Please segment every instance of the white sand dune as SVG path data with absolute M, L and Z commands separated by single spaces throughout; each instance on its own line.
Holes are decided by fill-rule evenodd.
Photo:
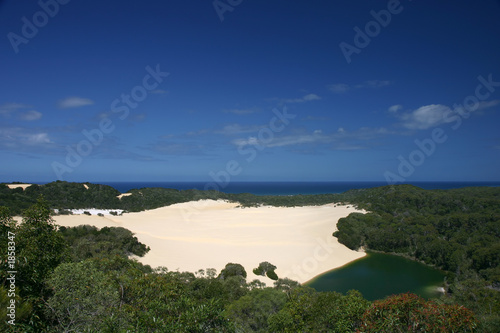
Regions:
M 121 216 L 107 216 L 103 217 L 82 215 L 74 216 L 55 216 L 56 223 L 63 226 L 75 226 L 87 223 L 101 228 L 105 226 L 121 226 L 134 232 L 140 241 L 150 246 L 151 251 L 138 261 L 153 267 L 164 266 L 171 270 L 196 272 L 200 269 L 213 268 L 219 271 L 229 262 L 242 264 L 248 273 L 248 282 L 258 277 L 252 271 L 261 261 L 267 261 L 278 267 L 276 271 L 279 277 L 287 277 L 303 283 L 322 273 L 364 256 L 363 252 L 352 251 L 338 242 L 331 234 L 335 231 L 338 219 L 356 211 L 353 207 L 329 205 L 288 208 L 278 207 L 238 208 L 236 204 L 223 201 L 203 200 L 199 201 L 183 203 L 137 213 L 127 213 Z M 272 281 L 266 277 L 258 278 L 271 286 Z
M 33 184 L 7 184 L 7 186 L 11 189 L 20 188 L 24 189 L 23 190 L 32 185 Z
M 117 198 L 120 199 L 123 197 L 132 195 L 132 193 L 123 193 L 119 195 L 118 194 Z

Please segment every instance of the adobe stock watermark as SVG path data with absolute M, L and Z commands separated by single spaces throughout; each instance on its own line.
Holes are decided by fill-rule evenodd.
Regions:
M 51 164 L 54 172 L 58 180 L 63 180 L 64 174 L 70 173 L 83 162 L 83 158 L 90 155 L 95 147 L 99 146 L 103 141 L 105 135 L 112 133 L 115 129 L 115 125 L 111 119 L 106 116 L 99 123 L 97 127 L 90 130 L 84 129 L 81 133 L 85 138 L 80 141 L 73 147 L 69 145 L 66 146 L 66 152 L 65 163 L 55 161 Z M 158 63 L 154 69 L 147 65 L 145 69 L 147 73 L 142 80 L 142 84 L 134 86 L 131 90 L 129 94 L 122 93 L 120 97 L 115 99 L 111 102 L 110 109 L 112 113 L 117 114 L 120 120 L 124 120 L 130 115 L 130 109 L 134 109 L 138 107 L 139 103 L 144 101 L 149 94 L 148 92 L 157 88 L 169 74 L 168 72 L 162 72 Z
M 16 252 L 15 233 L 8 231 L 7 238 L 7 260 L 6 264 L 8 277 L 6 279 L 7 284 L 8 288 L 7 291 L 7 295 L 9 299 L 7 307 L 7 317 L 10 319 L 6 321 L 10 325 L 15 325 L 16 315 L 16 273 L 17 275 L 16 266 Z
M 234 159 L 228 161 L 223 168 L 217 171 L 210 171 L 208 175 L 212 181 L 205 184 L 203 190 L 208 191 L 212 190 L 219 191 L 227 187 L 233 178 L 242 173 L 244 169 L 244 164 L 252 163 L 257 157 L 259 152 L 264 151 L 274 139 L 275 133 L 281 132 L 290 124 L 290 120 L 294 119 L 297 115 L 288 113 L 286 105 L 281 112 L 275 108 L 272 111 L 274 115 L 266 126 L 259 130 L 256 137 L 252 137 L 245 142 L 240 143 L 237 150 L 240 156 L 244 156 L 244 162 L 238 161 Z M 189 222 L 194 214 L 199 213 L 202 208 L 197 206 L 187 208 L 182 211 L 184 221 Z M 203 198 L 200 196 L 194 200 Z
M 365 25 L 363 30 L 356 25 L 353 29 L 355 33 L 353 40 L 353 45 L 342 41 L 339 45 L 342 53 L 348 64 L 352 63 L 352 54 L 360 54 L 362 49 L 366 48 L 371 43 L 372 39 L 376 37 L 381 33 L 382 29 L 387 27 L 391 23 L 393 15 L 400 14 L 404 8 L 401 4 L 400 0 L 389 0 L 387 4 L 387 9 L 383 9 L 377 12 L 371 9 L 370 14 L 373 18 L 373 20 L 368 21 Z
M 414 143 L 418 147 L 411 152 L 406 159 L 403 155 L 398 155 L 399 164 L 397 168 L 397 173 L 385 170 L 384 177 L 388 185 L 393 185 L 399 183 L 403 183 L 415 172 L 416 168 L 420 166 L 432 155 L 436 152 L 437 146 L 447 141 L 448 137 L 442 128 L 437 127 L 432 130 L 430 137 L 421 140 L 415 139 Z M 452 109 L 443 115 L 443 122 L 453 124 L 451 127 L 454 131 L 458 130 L 462 124 L 464 119 L 468 119 L 473 112 L 479 109 L 481 102 L 485 102 L 500 85 L 500 81 L 493 81 L 492 73 L 486 78 L 481 75 L 477 77 L 479 83 L 474 90 L 474 94 L 465 97 L 461 104 L 454 104 Z
M 212 4 L 221 22 L 225 21 L 224 20 L 224 14 L 227 12 L 232 12 L 236 6 L 240 5 L 243 1 L 244 0 L 214 0 Z
M 22 24 L 19 35 L 13 32 L 8 32 L 7 37 L 15 53 L 19 53 L 19 46 L 22 44 L 28 44 L 29 41 L 36 37 L 40 29 L 47 25 L 51 18 L 54 18 L 59 12 L 60 6 L 68 4 L 71 0 L 41 0 L 37 2 L 41 9 L 32 15 L 31 20 L 24 16 L 21 19 Z

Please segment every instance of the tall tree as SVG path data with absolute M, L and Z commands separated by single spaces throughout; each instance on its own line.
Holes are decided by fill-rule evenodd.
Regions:
M 22 295 L 27 295 L 36 297 L 41 295 L 44 281 L 49 275 L 64 259 L 67 251 L 67 246 L 61 234 L 57 233 L 57 226 L 51 216 L 50 210 L 43 198 L 39 198 L 37 203 L 24 212 L 23 222 L 18 227 L 16 231 L 16 252 L 18 279 Z

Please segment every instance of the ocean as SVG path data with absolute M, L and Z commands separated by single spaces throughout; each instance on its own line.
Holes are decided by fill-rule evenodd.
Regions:
M 257 195 L 284 195 L 341 193 L 351 189 L 370 188 L 388 185 L 384 182 L 366 182 L 338 181 L 336 182 L 231 182 L 225 186 L 218 186 L 219 191 L 227 193 L 249 193 Z M 208 182 L 95 182 L 102 184 L 109 185 L 123 193 L 133 189 L 145 188 L 152 187 L 171 188 L 180 190 L 193 189 L 204 190 Z M 415 182 L 411 184 L 424 189 L 450 189 L 474 186 L 492 186 L 496 187 L 500 186 L 500 182 Z

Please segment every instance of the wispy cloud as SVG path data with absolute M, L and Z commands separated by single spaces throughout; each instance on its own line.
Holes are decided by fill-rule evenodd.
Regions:
M 352 87 L 347 84 L 340 83 L 336 84 L 332 84 L 327 86 L 328 90 L 329 90 L 335 93 L 340 94 L 344 93 L 350 90 L 351 88 Z
M 7 118 L 13 117 L 12 116 L 17 114 L 17 118 L 24 121 L 34 121 L 39 119 L 42 117 L 42 113 L 32 109 L 33 108 L 31 105 L 16 103 L 7 103 L 0 106 L 0 114 Z
M 327 89 L 334 93 L 338 94 L 342 94 L 352 90 L 366 88 L 379 88 L 387 86 L 391 84 L 391 81 L 385 80 L 369 80 L 360 84 L 356 84 L 350 85 L 351 84 L 341 83 L 331 84 L 327 86 Z
M 17 151 L 18 152 L 35 149 L 35 152 L 41 146 L 45 146 L 49 144 L 54 144 L 50 138 L 48 133 L 44 132 L 36 132 L 30 131 L 24 128 L 15 127 L 13 128 L 0 128 L 0 147 L 4 149 Z
M 453 112 L 449 107 L 444 105 L 438 104 L 432 104 L 430 105 L 423 106 L 413 111 L 407 112 L 399 115 L 399 117 L 402 121 L 403 126 L 409 129 L 426 129 L 437 126 L 443 123 L 451 122 L 452 121 L 449 116 L 447 118 L 447 115 Z
M 243 125 L 236 123 L 226 125 L 221 128 L 209 129 L 202 129 L 194 131 L 191 131 L 183 135 L 177 137 L 189 137 L 207 135 L 211 135 L 213 134 L 230 136 L 233 135 L 239 135 L 247 133 L 251 133 L 258 132 L 260 129 L 265 127 L 265 125 Z M 169 135 L 170 138 L 174 137 L 173 135 Z
M 5 103 L 7 104 L 0 105 L 0 114 L 5 116 L 9 116 L 14 112 L 21 109 L 31 108 L 33 106 L 17 103 Z
M 392 113 L 395 113 L 401 110 L 402 108 L 403 110 L 403 106 L 401 105 L 394 105 L 390 107 L 389 107 L 388 111 Z
M 302 96 L 304 97 L 298 98 L 291 98 L 287 99 L 279 98 L 274 98 L 270 100 L 276 100 L 283 104 L 288 104 L 301 103 L 319 100 L 322 98 L 316 94 L 312 93 L 309 94 Z
M 165 142 L 158 142 L 151 145 L 146 148 L 158 154 L 163 155 L 201 155 L 205 154 L 205 150 L 203 145 L 194 143 L 187 143 Z
M 455 107 L 453 109 L 445 105 L 439 104 L 431 104 L 429 105 L 422 106 L 415 110 L 400 112 L 403 108 L 401 105 L 394 105 L 387 110 L 401 120 L 400 125 L 408 129 L 415 130 L 423 130 L 441 125 L 441 124 L 454 122 L 455 115 L 465 114 L 462 106 Z M 500 104 L 500 100 L 494 100 L 492 101 L 485 101 L 477 103 L 474 109 L 472 110 L 473 112 L 490 108 Z M 470 113 L 468 110 L 466 113 Z
M 478 103 L 476 112 L 477 111 L 493 107 L 499 105 L 500 105 L 500 100 L 492 100 L 490 101 L 482 101 Z
M 238 124 L 231 124 L 225 126 L 221 129 L 216 130 L 212 133 L 218 134 L 229 135 L 237 135 L 247 133 L 257 132 L 257 131 L 266 126 L 262 126 L 254 125 L 246 126 Z
M 326 149 L 337 150 L 353 150 L 366 149 L 369 145 L 370 141 L 393 133 L 384 128 L 372 128 L 364 127 L 351 132 L 339 127 L 336 132 L 326 133 L 319 129 L 308 133 L 299 133 L 277 137 L 275 137 L 269 142 L 260 142 L 257 136 L 250 136 L 246 138 L 233 139 L 232 143 L 237 146 L 253 146 L 257 145 L 271 148 L 274 147 L 283 147 L 288 146 L 292 147 L 308 145 L 325 145 Z
M 25 121 L 34 121 L 39 119 L 42 117 L 42 113 L 35 110 L 29 110 L 31 111 L 27 111 L 20 114 L 20 118 Z
M 87 98 L 75 97 L 69 97 L 59 101 L 58 104 L 59 108 L 75 108 L 94 104 L 95 103 L 91 100 Z

